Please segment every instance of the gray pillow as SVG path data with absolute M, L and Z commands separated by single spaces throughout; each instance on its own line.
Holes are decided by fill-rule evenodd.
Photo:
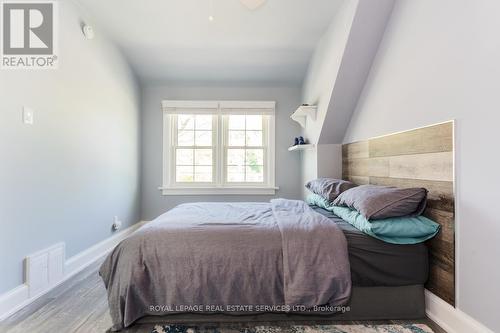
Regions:
M 336 206 L 345 206 L 356 210 L 369 220 L 383 219 L 388 218 L 404 216 L 416 216 L 421 214 L 424 210 L 426 206 L 427 192 L 426 188 L 400 188 L 383 186 L 369 185 L 363 185 L 350 189 L 340 194 L 332 204 Z
M 319 195 L 324 198 L 330 202 L 337 198 L 338 195 L 347 190 L 357 186 L 357 185 L 353 183 L 348 181 L 330 178 L 319 178 L 308 182 L 305 186 L 308 189 L 312 192 Z

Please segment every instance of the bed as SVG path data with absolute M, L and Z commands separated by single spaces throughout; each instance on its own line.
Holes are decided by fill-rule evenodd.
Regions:
M 399 286 L 422 285 L 427 281 L 429 272 L 428 249 L 425 243 L 402 245 L 387 243 L 367 235 L 333 214 L 333 213 L 322 208 L 313 206 L 312 209 L 322 215 L 327 217 L 343 231 L 347 241 L 352 284 L 355 286 L 366 287 L 381 286 L 394 287 Z
M 106 286 L 114 331 L 139 322 L 213 321 L 214 315 L 225 314 L 224 321 L 259 320 L 348 320 L 413 319 L 425 317 L 424 285 L 430 286 L 446 300 L 453 300 L 453 282 L 449 283 L 454 257 L 448 246 L 453 243 L 452 218 L 444 218 L 449 210 L 453 211 L 453 194 L 449 195 L 449 182 L 439 179 L 450 167 L 448 149 L 452 149 L 452 132 L 449 124 L 413 131 L 400 133 L 387 138 L 411 147 L 397 151 L 384 139 L 376 138 L 376 157 L 372 158 L 370 142 L 349 144 L 343 146 L 344 178 L 361 184 L 378 182 L 386 185 L 415 184 L 429 189 L 429 204 L 425 214 L 435 218 L 443 229 L 434 240 L 424 243 L 405 245 L 390 244 L 366 235 L 325 209 L 307 205 L 304 201 L 276 199 L 268 203 L 198 203 L 181 205 L 142 227 L 113 250 L 102 265 L 100 272 Z M 379 173 L 383 162 L 394 154 L 411 160 L 394 160 L 399 167 L 395 175 Z M 426 153 L 430 149 L 445 149 L 447 154 L 437 153 L 437 162 Z M 426 168 L 429 163 L 431 168 L 422 173 L 417 168 Z M 405 168 L 413 171 L 408 177 Z M 250 305 L 245 308 L 230 305 Z M 415 158 L 405 150 L 410 149 Z
M 141 228 L 118 245 L 106 259 L 101 267 L 100 272 L 108 292 L 108 300 L 114 329 L 119 330 L 130 325 L 145 315 L 163 315 L 182 312 L 217 312 L 238 313 L 261 312 L 285 312 L 309 309 L 316 305 L 342 306 L 349 300 L 351 285 L 346 239 L 338 226 L 327 218 L 313 211 L 305 202 L 296 200 L 274 199 L 269 203 L 194 203 L 179 205 Z
M 244 315 L 266 313 L 321 316 L 337 314 L 342 318 L 377 318 L 422 316 L 423 283 L 427 280 L 427 250 L 424 244 L 398 246 L 382 242 L 358 231 L 332 214 L 317 207 L 309 207 L 304 201 L 276 199 L 268 203 L 197 203 L 180 205 L 144 226 L 118 245 L 106 259 L 99 271 L 107 289 L 114 330 L 120 330 L 147 316 L 161 316 L 185 313 Z M 393 300 L 394 312 L 372 306 L 386 297 Z M 359 288 L 351 290 L 352 285 Z

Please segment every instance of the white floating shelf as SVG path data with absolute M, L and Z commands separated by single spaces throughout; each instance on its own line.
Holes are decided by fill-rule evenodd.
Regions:
M 311 105 L 301 105 L 290 117 L 292 118 L 291 119 L 299 123 L 301 127 L 305 128 L 306 124 L 306 119 L 309 118 L 312 120 L 316 120 L 316 118 L 317 106 Z
M 313 144 L 303 144 L 301 145 L 295 145 L 288 148 L 288 151 L 292 151 L 305 150 L 314 148 L 315 145 Z

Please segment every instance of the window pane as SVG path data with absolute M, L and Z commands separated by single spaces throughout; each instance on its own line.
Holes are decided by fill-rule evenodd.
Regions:
M 193 150 L 191 149 L 177 149 L 176 156 L 176 165 L 192 165 L 194 164 L 193 155 Z
M 262 130 L 262 115 L 247 115 L 246 118 L 246 129 L 249 130 Z
M 230 146 L 245 146 L 245 131 L 237 131 L 231 130 L 229 131 L 228 144 Z
M 243 149 L 228 149 L 227 154 L 227 165 L 232 166 L 244 166 L 245 164 L 245 150 Z
M 260 166 L 246 166 L 246 181 L 249 182 L 263 182 L 263 166 L 259 165 Z
M 194 144 L 194 131 L 190 130 L 186 130 L 188 131 L 178 131 L 178 146 L 193 146 Z
M 194 164 L 198 166 L 202 165 L 207 166 L 211 166 L 212 164 L 212 149 L 196 149 L 195 152 L 195 162 Z
M 177 166 L 176 169 L 176 181 L 179 182 L 192 182 L 194 179 L 193 170 L 193 166 Z
M 230 115 L 229 118 L 229 129 L 238 130 L 244 130 L 245 128 L 245 115 Z
M 199 130 L 195 131 L 195 145 L 198 146 L 211 146 L 212 144 L 212 131 L 197 131 Z
M 227 181 L 230 182 L 244 182 L 245 180 L 245 171 L 244 166 L 228 166 L 227 171 Z
M 194 129 L 194 115 L 179 115 L 177 116 L 178 128 L 179 130 L 192 129 Z
M 212 128 L 212 115 L 196 115 L 195 122 L 195 128 L 198 130 L 211 130 Z
M 247 149 L 246 152 L 246 162 L 245 164 L 249 166 L 259 165 L 260 166 L 264 164 L 263 161 L 263 149 Z
M 212 182 L 212 167 L 210 166 L 195 166 L 195 179 L 194 177 L 195 182 Z
M 246 145 L 249 146 L 262 146 L 262 131 L 257 131 L 251 130 L 253 131 L 246 131 Z

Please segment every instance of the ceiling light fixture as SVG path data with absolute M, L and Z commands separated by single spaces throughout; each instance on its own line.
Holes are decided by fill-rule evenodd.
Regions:
M 254 10 L 263 5 L 266 1 L 267 0 L 240 0 L 241 3 L 249 9 L 252 10 Z
M 208 20 L 212 22 L 213 20 L 214 22 L 213 9 L 213 0 L 209 0 L 209 13 Z

